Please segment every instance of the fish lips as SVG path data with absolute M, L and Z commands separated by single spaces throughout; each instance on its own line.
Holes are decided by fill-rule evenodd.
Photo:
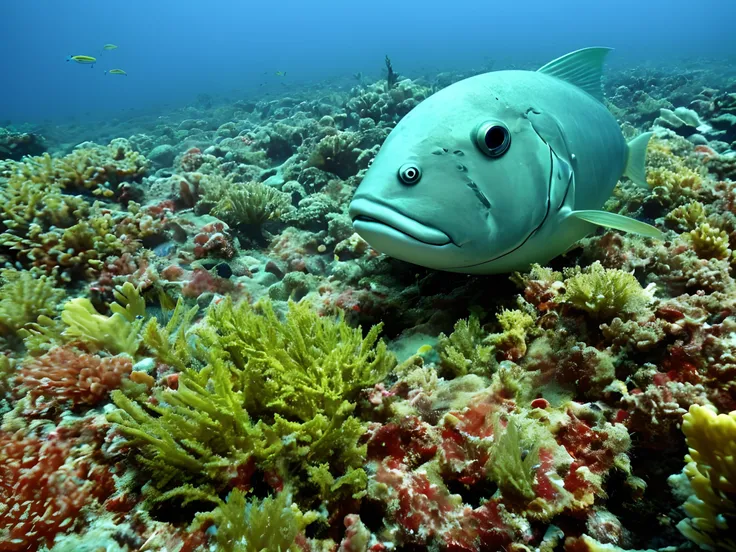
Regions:
M 349 215 L 353 223 L 355 231 L 378 249 L 382 249 L 379 244 L 386 241 L 414 242 L 433 247 L 440 247 L 454 244 L 453 240 L 444 232 L 420 222 L 406 215 L 384 203 L 364 197 L 355 197 L 349 207 Z

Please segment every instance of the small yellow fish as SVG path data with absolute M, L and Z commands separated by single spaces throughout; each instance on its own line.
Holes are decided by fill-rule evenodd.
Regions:
M 276 71 L 275 74 L 276 76 L 280 76 L 282 77 L 286 75 L 286 72 L 278 71 Z
M 90 64 L 93 68 L 96 61 L 97 61 L 95 57 L 80 55 L 76 55 L 74 56 L 69 56 L 66 61 L 73 61 L 80 64 Z
M 103 46 L 103 50 L 108 50 L 108 51 L 117 49 L 118 47 L 117 45 L 113 44 L 106 44 Z
M 433 349 L 432 345 L 427 344 L 420 346 L 417 351 L 417 354 L 422 355 L 424 355 L 430 353 Z
M 109 71 L 105 71 L 105 74 L 122 75 L 127 76 L 127 74 L 124 70 L 118 69 L 113 69 Z

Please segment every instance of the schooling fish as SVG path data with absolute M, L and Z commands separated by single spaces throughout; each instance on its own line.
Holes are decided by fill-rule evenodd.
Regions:
M 104 74 L 120 75 L 127 76 L 127 74 L 124 70 L 118 69 L 111 69 L 113 70 L 105 71 Z
M 105 50 L 109 51 L 114 50 L 118 48 L 118 46 L 114 44 L 106 44 L 103 46 L 103 50 Z
M 596 225 L 662 238 L 662 233 L 651 225 L 620 215 L 600 210 L 622 174 L 644 187 L 646 148 L 652 133 L 642 134 L 627 144 L 614 117 L 602 103 L 601 74 L 608 48 L 585 48 L 560 57 L 535 72 L 514 70 L 486 73 L 457 82 L 426 99 L 402 119 L 386 139 L 350 204 L 349 211 L 355 231 L 377 250 L 395 258 L 431 268 L 462 273 L 500 273 L 524 269 L 533 263 L 546 263 L 595 229 Z
M 91 64 L 92 67 L 94 67 L 94 63 L 97 61 L 95 57 L 80 55 L 73 56 L 69 56 L 66 61 L 73 61 L 80 64 Z

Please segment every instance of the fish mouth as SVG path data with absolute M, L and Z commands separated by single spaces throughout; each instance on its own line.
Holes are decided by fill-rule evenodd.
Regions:
M 362 197 L 357 197 L 352 200 L 349 209 L 349 215 L 353 223 L 353 228 L 360 234 L 366 233 L 371 234 L 377 233 L 385 235 L 400 237 L 404 239 L 408 238 L 426 245 L 440 247 L 454 242 L 445 232 L 427 225 L 402 213 L 394 208 L 379 201 Z

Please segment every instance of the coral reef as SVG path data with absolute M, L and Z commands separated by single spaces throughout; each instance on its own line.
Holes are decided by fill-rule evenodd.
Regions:
M 338 551 L 431 550 L 450 552 L 509 551 L 734 550 L 733 428 L 736 409 L 736 98 L 728 71 L 650 66 L 614 69 L 606 79 L 607 101 L 628 139 L 653 129 L 647 160 L 648 189 L 623 178 L 604 208 L 647 221 L 666 232 L 662 241 L 601 229 L 549 263 L 512 275 L 478 277 L 437 272 L 386 258 L 354 233 L 346 206 L 384 139 L 400 119 L 431 93 L 476 71 L 411 78 L 396 75 L 387 59 L 385 69 L 310 88 L 288 82 L 232 100 L 203 92 L 188 105 L 93 127 L 84 123 L 9 127 L 0 137 L 0 551 L 260 550 Z

